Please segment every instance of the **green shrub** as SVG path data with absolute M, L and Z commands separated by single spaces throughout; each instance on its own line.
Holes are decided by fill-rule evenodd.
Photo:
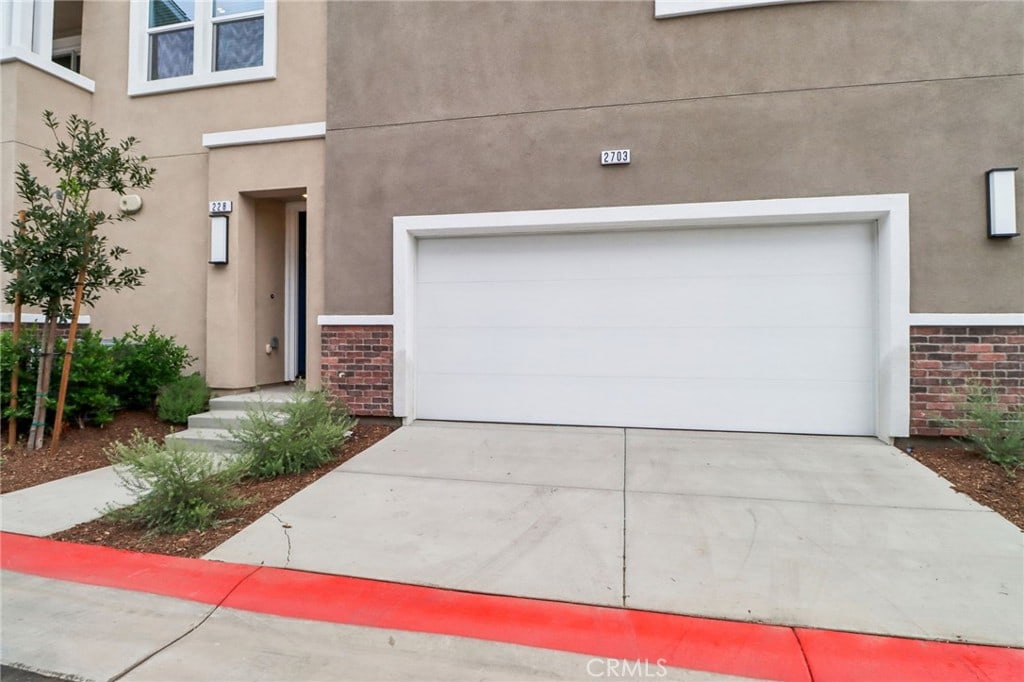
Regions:
M 189 416 L 200 413 L 206 410 L 211 395 L 211 391 L 203 377 L 197 372 L 187 376 L 180 377 L 175 381 L 159 389 L 157 401 L 158 416 L 161 420 L 178 424 L 186 424 Z
M 322 391 L 296 393 L 279 408 L 274 409 L 262 402 L 249 409 L 237 427 L 230 430 L 233 438 L 242 444 L 246 456 L 247 474 L 257 478 L 267 478 L 304 471 L 324 464 L 333 458 L 335 449 L 343 443 L 356 422 L 349 414 L 346 404 Z
M 12 415 L 22 422 L 31 422 L 34 404 L 36 377 L 38 362 L 39 337 L 33 328 L 22 329 L 17 346 L 13 343 L 13 334 L 9 331 L 0 332 L 0 402 L 5 430 L 7 421 Z M 18 404 L 13 413 L 10 409 L 10 388 L 11 376 L 16 358 L 20 360 L 18 395 Z
M 190 355 L 186 346 L 177 344 L 173 336 L 161 336 L 154 327 L 146 334 L 139 333 L 138 327 L 134 327 L 114 342 L 113 351 L 119 374 L 116 395 L 124 407 L 131 409 L 142 409 L 151 407 L 155 401 L 160 387 L 174 382 L 195 358 Z
M 110 422 L 120 405 L 115 392 L 119 377 L 110 347 L 104 345 L 101 333 L 88 328 L 79 329 L 76 340 L 65 408 L 65 418 L 82 426 L 88 423 L 103 425 Z M 40 340 L 37 328 L 23 329 L 16 350 L 11 332 L 0 334 L 0 398 L 5 419 L 9 417 L 10 379 L 15 358 L 21 357 L 19 377 L 18 402 L 15 415 L 20 421 L 29 422 L 32 416 L 40 350 Z M 52 420 L 63 363 L 66 340 L 60 337 L 55 344 L 55 360 L 51 380 L 48 418 Z
M 120 404 L 115 394 L 118 377 L 111 348 L 103 343 L 101 333 L 88 329 L 79 329 L 74 348 L 65 407 L 65 414 L 68 420 L 76 420 L 81 428 L 87 423 L 102 425 L 111 422 Z M 57 340 L 53 374 L 54 380 L 53 393 L 55 394 L 63 367 L 66 342 L 63 338 Z
M 155 533 L 180 533 L 192 530 L 204 530 L 217 525 L 218 519 L 224 512 L 242 505 L 246 502 L 234 494 L 231 487 L 239 478 L 242 472 L 240 464 L 221 465 L 211 454 L 187 451 L 186 445 L 173 441 L 163 446 L 137 432 L 127 444 L 118 442 L 107 453 L 123 486 L 137 499 L 132 506 L 108 510 L 108 517 L 116 521 L 138 524 Z
M 973 447 L 991 461 L 1001 466 L 1011 477 L 1015 476 L 1015 470 L 1024 464 L 1024 405 L 1001 405 L 997 392 L 993 388 L 975 383 L 969 386 L 963 417 L 953 421 L 943 420 L 944 424 L 958 428 L 964 435 L 961 442 Z

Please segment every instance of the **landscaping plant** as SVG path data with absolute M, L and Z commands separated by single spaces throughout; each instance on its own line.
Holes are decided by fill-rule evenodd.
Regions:
M 232 487 L 243 473 L 239 462 L 228 464 L 210 454 L 188 451 L 183 443 L 171 441 L 163 446 L 137 432 L 128 443 L 115 443 L 108 455 L 122 484 L 137 499 L 134 505 L 106 511 L 112 520 L 138 524 L 155 533 L 180 533 L 192 530 L 204 530 L 217 525 L 219 517 L 227 511 L 244 505 L 246 501 L 233 493 Z
M 270 407 L 262 401 L 247 410 L 246 416 L 230 431 L 233 439 L 242 444 L 246 459 L 247 474 L 257 478 L 267 478 L 306 471 L 324 464 L 333 458 L 335 449 L 343 443 L 356 424 L 356 420 L 349 415 L 347 405 L 323 390 L 312 392 L 297 392 L 285 403 L 279 407 Z
M 103 344 L 101 333 L 86 328 L 79 336 L 74 349 L 74 362 L 70 370 L 68 386 L 68 398 L 65 410 L 66 418 L 76 420 L 80 428 L 89 423 L 100 425 L 110 423 L 120 405 L 114 391 L 118 378 L 118 372 L 110 348 Z M 59 339 L 55 347 L 58 356 L 54 369 L 61 373 L 63 369 L 65 340 Z
M 147 165 L 147 158 L 133 152 L 137 141 L 132 136 L 114 144 L 103 129 L 76 115 L 70 116 L 63 127 L 50 110 L 43 113 L 43 121 L 54 137 L 54 148 L 41 150 L 47 172 L 56 177 L 55 187 L 45 184 L 23 163 L 19 163 L 14 178 L 15 192 L 25 208 L 13 223 L 14 232 L 0 243 L 0 265 L 8 276 L 3 291 L 5 302 L 40 308 L 45 317 L 40 364 L 28 447 L 38 450 L 42 445 L 59 320 L 70 320 L 58 398 L 52 450 L 57 446 L 77 331 L 78 316 L 81 305 L 93 306 L 104 290 L 132 289 L 140 285 L 146 270 L 116 265 L 128 252 L 122 247 L 108 245 L 108 238 L 97 230 L 103 225 L 133 219 L 125 212 L 109 213 L 97 209 L 93 203 L 99 194 L 123 196 L 132 188 L 149 188 L 156 169 Z
M 0 332 L 0 399 L 2 403 L 4 419 L 14 418 L 19 421 L 29 421 L 33 413 L 36 388 L 34 378 L 38 369 L 39 347 L 39 336 L 30 330 L 24 330 L 16 343 L 13 334 L 9 331 Z M 16 366 L 20 368 L 20 373 L 23 380 L 18 383 L 16 406 L 12 408 L 10 387 L 12 375 Z
M 197 372 L 190 375 L 181 377 L 160 389 L 157 401 L 158 416 L 161 420 L 177 424 L 186 424 L 189 416 L 200 413 L 206 410 L 211 396 L 211 391 L 204 378 Z
M 973 447 L 991 461 L 1001 466 L 1011 477 L 1015 477 L 1015 470 L 1024 464 L 1024 404 L 1006 405 L 1000 403 L 998 393 L 991 387 L 975 383 L 969 386 L 963 417 L 952 421 L 944 420 L 945 424 L 959 428 L 964 435 L 960 441 Z
M 128 409 L 143 409 L 152 407 L 161 387 L 174 382 L 181 376 L 185 368 L 195 360 L 186 346 L 178 344 L 174 336 L 162 336 L 154 327 L 143 335 L 135 325 L 131 330 L 113 341 L 113 354 L 120 373 L 119 382 L 115 390 L 123 406 Z

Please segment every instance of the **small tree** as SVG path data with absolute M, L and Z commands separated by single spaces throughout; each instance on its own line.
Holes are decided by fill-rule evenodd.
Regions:
M 53 447 L 59 442 L 63 402 L 77 330 L 78 313 L 82 304 L 92 307 L 105 290 L 133 289 L 141 284 L 145 269 L 116 265 L 128 252 L 122 247 L 109 245 L 106 237 L 96 231 L 101 225 L 134 219 L 124 212 L 108 213 L 94 209 L 91 203 L 96 192 L 107 191 L 122 197 L 131 188 L 149 188 L 156 170 L 146 164 L 147 158 L 133 153 L 137 141 L 133 136 L 112 144 L 105 130 L 74 114 L 68 118 L 61 135 L 60 123 L 51 111 L 45 111 L 42 118 L 55 137 L 55 148 L 42 150 L 46 165 L 58 178 L 53 189 L 39 180 L 23 162 L 16 169 L 16 193 L 26 207 L 14 224 L 16 231 L 0 243 L 0 266 L 12 275 L 2 293 L 9 304 L 19 297 L 23 305 L 40 307 L 44 315 L 43 354 L 37 378 L 36 400 L 28 446 L 34 450 L 42 447 L 49 388 L 58 320 L 71 319 L 57 411 Z

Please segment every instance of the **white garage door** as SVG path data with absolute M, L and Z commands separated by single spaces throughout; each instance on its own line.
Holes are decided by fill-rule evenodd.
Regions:
M 873 223 L 813 226 L 774 226 L 517 236 L 420 239 L 418 244 L 415 337 L 417 417 L 427 419 L 864 435 L 874 432 L 875 406 Z

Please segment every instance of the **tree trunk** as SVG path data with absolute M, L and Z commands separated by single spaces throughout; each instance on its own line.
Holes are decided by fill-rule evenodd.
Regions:
M 47 401 L 51 376 L 57 332 L 57 319 L 53 316 L 48 316 L 44 333 L 44 349 L 39 364 L 35 407 L 33 421 L 28 444 L 29 449 L 42 449 L 44 441 L 47 406 Z
M 50 445 L 50 453 L 55 454 L 59 446 L 62 430 L 64 409 L 78 326 L 78 319 L 82 301 L 87 270 L 87 265 L 83 265 L 78 274 L 73 309 L 68 338 L 67 338 L 55 416 L 55 424 Z M 88 243 L 84 252 L 88 255 Z

